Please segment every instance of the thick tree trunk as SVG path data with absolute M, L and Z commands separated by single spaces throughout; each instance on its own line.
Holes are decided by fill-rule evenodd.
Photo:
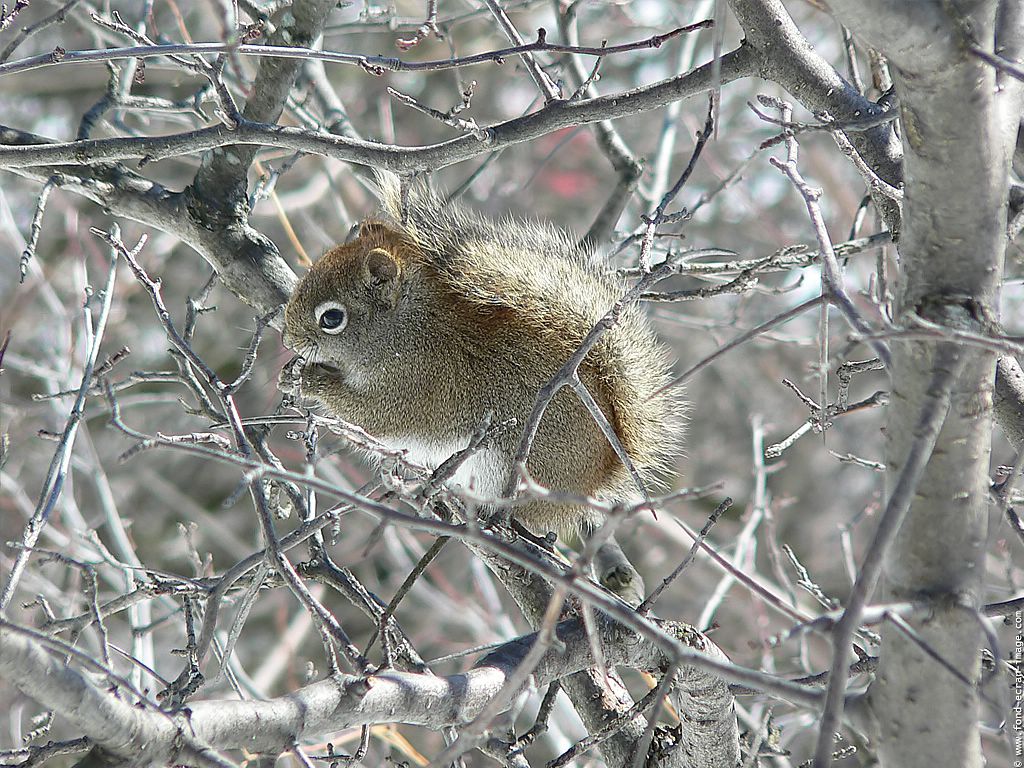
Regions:
M 902 328 L 941 327 L 934 338 L 893 343 L 892 393 L 886 430 L 886 460 L 890 490 L 902 469 L 913 440 L 913 426 L 925 397 L 939 340 L 964 332 L 983 336 L 996 330 L 1005 241 L 1009 163 L 1019 110 L 1017 87 L 997 91 L 995 70 L 969 52 L 971 43 L 991 52 L 996 34 L 996 3 L 984 2 L 957 6 L 965 15 L 951 17 L 954 7 L 943 3 L 840 2 L 831 5 L 846 24 L 889 59 L 900 104 L 906 189 L 899 253 L 901 273 L 895 321 Z M 886 599 L 927 602 L 933 611 L 910 621 L 918 642 L 891 626 L 884 633 L 878 676 L 869 693 L 877 721 L 878 753 L 884 766 L 982 765 L 977 691 L 929 657 L 919 644 L 920 640 L 973 682 L 978 673 L 982 628 L 976 612 L 982 599 L 995 355 L 977 345 L 960 344 L 957 354 L 968 359 L 952 393 L 949 413 L 912 505 L 886 563 Z

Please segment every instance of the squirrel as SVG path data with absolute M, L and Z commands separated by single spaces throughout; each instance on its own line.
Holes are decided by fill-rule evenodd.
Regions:
M 377 175 L 381 216 L 360 223 L 357 236 L 323 254 L 300 281 L 285 308 L 284 344 L 297 353 L 298 370 L 282 375 L 282 388 L 315 401 L 332 414 L 356 425 L 431 469 L 465 447 L 488 414 L 496 421 L 514 420 L 516 427 L 500 431 L 457 470 L 452 482 L 484 498 L 496 499 L 505 494 L 520 436 L 539 391 L 578 349 L 585 336 L 622 296 L 626 285 L 596 264 L 564 231 L 511 218 L 493 222 L 458 204 L 446 202 L 421 182 L 404 191 L 394 174 Z M 579 378 L 599 406 L 644 483 L 657 482 L 681 447 L 684 406 L 677 390 L 669 388 L 670 358 L 638 306 L 627 307 L 581 362 Z M 637 498 L 637 485 L 598 425 L 571 388 L 563 387 L 552 399 L 540 423 L 526 466 L 531 477 L 548 489 L 615 502 Z M 584 534 L 602 523 L 594 508 L 531 500 L 514 505 L 512 516 L 533 533 Z M 635 606 L 643 599 L 643 582 L 613 540 L 597 558 L 598 580 Z

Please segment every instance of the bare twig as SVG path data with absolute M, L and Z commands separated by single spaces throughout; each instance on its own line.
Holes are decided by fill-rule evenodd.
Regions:
M 833 733 L 838 729 L 843 713 L 847 681 L 847 676 L 836 672 L 847 668 L 851 655 L 851 640 L 860 622 L 860 616 L 880 577 L 885 557 L 910 507 L 918 483 L 930 458 L 949 406 L 950 393 L 966 361 L 966 356 L 958 353 L 952 345 L 941 345 L 936 354 L 931 381 L 914 432 L 914 440 L 859 572 L 842 617 L 832 632 L 833 656 L 825 706 L 819 726 L 819 736 L 815 753 L 815 768 L 823 768 L 831 763 Z
M 869 333 L 869 327 L 856 308 L 844 288 L 841 269 L 835 255 L 819 204 L 821 190 L 808 185 L 801 175 L 797 166 L 798 146 L 792 134 L 786 134 L 787 158 L 785 162 L 771 157 L 770 162 L 786 174 L 800 193 L 803 198 L 817 238 L 821 254 L 823 289 L 829 296 L 829 300 L 839 308 L 853 328 L 859 333 L 864 334 Z M 877 340 L 868 341 L 875 353 L 887 368 L 891 367 L 891 359 L 887 346 Z M 782 102 L 762 97 L 762 101 L 781 107 Z
M 88 300 L 83 310 L 84 319 L 90 343 L 83 366 L 81 382 L 75 402 L 65 422 L 57 448 L 52 458 L 44 485 L 34 512 L 22 534 L 21 545 L 0 596 L 0 618 L 7 609 L 36 542 L 51 513 L 61 496 L 70 466 L 73 448 L 85 406 L 113 298 L 113 291 L 116 272 L 116 262 L 119 250 L 112 245 L 108 262 L 108 273 L 102 293 L 99 314 L 94 327 Z M 144 235 L 130 253 L 137 253 L 147 241 Z
M 712 513 L 694 541 L 688 553 L 670 575 L 664 578 L 661 583 L 644 601 L 637 609 L 641 614 L 649 612 L 661 594 L 682 572 L 694 559 L 698 550 L 720 517 L 733 503 L 731 498 L 727 497 L 720 503 Z
M 52 66 L 82 62 L 101 62 L 121 59 L 230 53 L 247 56 L 282 58 L 315 59 L 333 63 L 354 65 L 376 74 L 381 74 L 386 71 L 437 71 L 488 62 L 498 63 L 512 56 L 523 56 L 537 52 L 564 53 L 599 57 L 659 47 L 673 37 L 711 27 L 711 21 L 703 21 L 635 42 L 618 45 L 594 47 L 561 45 L 541 39 L 534 42 L 462 57 L 418 62 L 408 62 L 394 57 L 372 56 L 326 51 L 297 46 L 241 45 L 227 43 L 153 44 L 99 50 L 65 51 L 58 59 L 49 53 L 0 64 L 0 76 Z M 181 61 L 181 66 L 196 66 Z
M 560 92 L 557 86 L 537 63 L 531 52 L 524 52 L 521 57 L 531 78 L 549 102 L 560 98 Z M 507 15 L 496 0 L 484 0 L 505 36 L 518 48 L 524 47 L 523 40 L 518 31 Z M 542 44 L 546 42 L 546 31 L 541 28 L 538 32 L 538 43 Z

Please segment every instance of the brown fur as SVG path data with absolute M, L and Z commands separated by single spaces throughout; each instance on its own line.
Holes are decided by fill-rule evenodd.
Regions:
M 490 410 L 496 420 L 517 419 L 518 427 L 496 437 L 500 461 L 510 461 L 539 388 L 549 381 L 625 291 L 625 286 L 598 268 L 562 233 L 549 227 L 514 221 L 489 222 L 457 206 L 447 205 L 422 186 L 411 190 L 404 212 L 396 179 L 381 179 L 382 220 L 364 223 L 358 238 L 325 254 L 301 281 L 285 311 L 286 342 L 313 364 L 302 369 L 302 390 L 335 414 L 390 440 L 445 445 L 465 438 Z M 628 308 L 585 358 L 579 374 L 646 482 L 658 479 L 680 448 L 683 406 L 676 391 L 657 394 L 668 380 L 667 356 L 638 307 Z M 597 425 L 572 391 L 565 387 L 553 398 L 539 429 L 527 467 L 538 481 L 553 489 L 617 500 L 636 497 L 635 486 Z M 532 529 L 567 531 L 598 522 L 584 509 L 533 502 L 517 509 L 517 516 Z M 317 326 L 316 310 L 327 302 L 345 305 L 348 323 L 341 333 L 328 335 Z M 379 247 L 393 259 L 395 279 L 373 278 L 367 272 L 368 254 Z

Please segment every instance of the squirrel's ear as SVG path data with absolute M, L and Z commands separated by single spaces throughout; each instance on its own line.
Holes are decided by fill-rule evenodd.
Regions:
M 386 303 L 393 306 L 397 298 L 397 289 L 400 273 L 400 264 L 392 253 L 383 248 L 374 248 L 367 253 L 364 259 L 362 272 L 364 281 L 371 292 Z

